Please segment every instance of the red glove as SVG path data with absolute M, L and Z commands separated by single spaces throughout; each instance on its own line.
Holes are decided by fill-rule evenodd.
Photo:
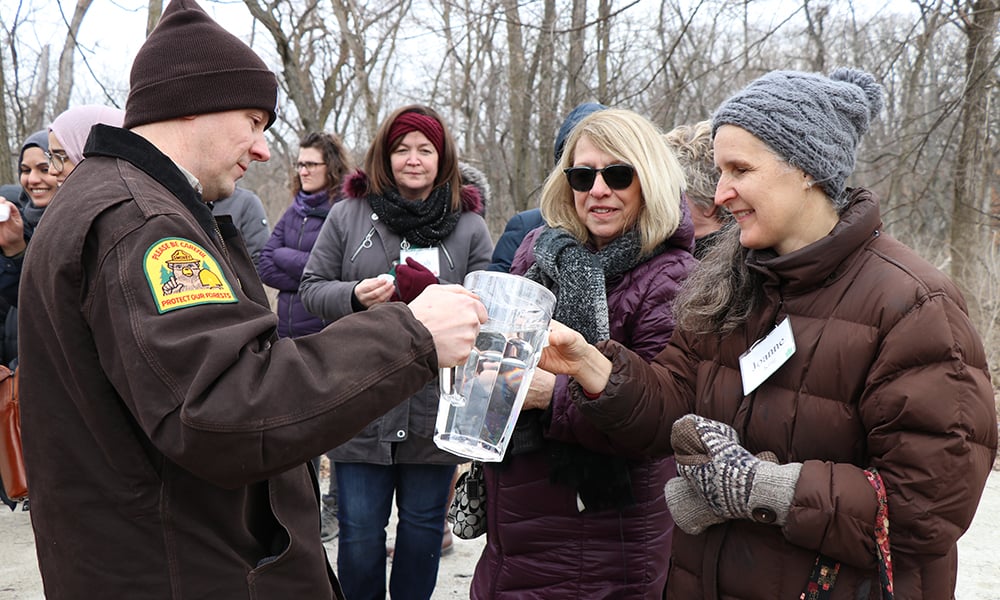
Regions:
M 424 266 L 412 258 L 408 257 L 405 264 L 398 264 L 395 271 L 395 281 L 399 300 L 405 303 L 409 303 L 417 297 L 427 286 L 438 283 L 437 277 Z

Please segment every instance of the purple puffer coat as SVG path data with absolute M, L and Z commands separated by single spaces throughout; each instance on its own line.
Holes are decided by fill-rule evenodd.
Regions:
M 299 284 L 308 258 L 330 209 L 329 204 L 309 209 L 305 217 L 298 214 L 293 205 L 288 208 L 276 225 L 260 255 L 258 270 L 263 283 L 279 291 L 277 312 L 278 320 L 277 333 L 280 338 L 294 338 L 320 331 L 326 324 L 323 320 L 308 312 L 302 303 L 299 293 Z
M 486 464 L 487 504 L 487 543 L 476 569 L 470 592 L 473 600 L 525 600 L 555 598 L 661 599 L 666 581 L 673 525 L 664 497 L 664 485 L 677 472 L 672 458 L 649 461 L 621 451 L 579 414 L 567 391 L 568 377 L 558 376 L 553 396 L 551 422 L 545 431 L 545 438 L 580 444 L 588 450 L 630 458 L 629 474 L 636 504 L 624 510 L 579 511 L 576 489 L 551 482 L 546 449 L 508 457 L 502 464 Z M 676 326 L 670 304 L 696 261 L 692 256 L 693 226 L 686 216 L 670 241 L 667 250 L 608 283 L 610 335 L 648 360 L 665 347 Z M 523 275 L 534 261 L 532 249 L 541 228 L 528 233 L 514 258 L 510 272 Z

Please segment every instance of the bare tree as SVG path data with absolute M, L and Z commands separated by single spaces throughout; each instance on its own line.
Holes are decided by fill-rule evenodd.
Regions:
M 914 164 L 923 160 L 925 156 L 922 151 L 930 129 L 940 120 L 928 114 L 927 97 L 936 94 L 929 87 L 928 63 L 940 60 L 935 54 L 935 40 L 940 39 L 941 28 L 948 22 L 948 14 L 942 0 L 919 5 L 919 18 L 903 32 L 907 44 L 897 44 L 890 49 L 883 79 L 888 85 L 887 110 L 897 133 L 892 143 L 883 146 L 893 152 L 892 160 L 901 165 Z M 906 213 L 921 214 L 918 198 L 919 181 L 915 181 L 911 169 L 891 169 L 882 209 L 884 215 L 894 220 L 906 217 Z M 895 33 L 888 35 L 884 31 L 882 39 L 893 39 L 899 37 Z
M 566 114 L 576 105 L 593 97 L 587 88 L 584 72 L 586 55 L 585 50 L 586 35 L 587 5 L 586 0 L 572 0 L 571 20 L 568 35 L 568 50 L 566 64 L 566 72 L 570 75 L 567 85 L 567 89 L 561 113 Z
M 147 13 L 146 36 L 148 36 L 157 25 L 162 14 L 162 0 L 150 0 L 147 9 Z
M 0 48 L 0 139 L 8 141 L 12 139 L 11 130 L 8 118 L 9 110 L 6 99 L 7 99 L 6 61 L 3 60 L 4 53 L 2 48 Z M 0 182 L 12 182 L 17 181 L 15 174 L 17 172 L 11 159 L 12 151 L 8 142 L 3 149 L 3 160 L 0 160 Z
M 384 104 L 386 88 L 394 68 L 394 55 L 400 35 L 401 22 L 411 11 L 411 0 L 399 0 L 374 6 L 352 0 L 289 2 L 278 0 L 244 0 L 255 20 L 262 25 L 272 39 L 281 66 L 280 79 L 294 112 L 284 111 L 283 120 L 298 135 L 311 131 L 330 129 L 339 133 L 349 132 L 367 136 L 374 134 Z
M 58 115 L 67 109 L 74 82 L 74 61 L 77 45 L 77 37 L 84 18 L 93 0 L 78 0 L 71 20 L 66 24 L 68 29 L 64 45 L 59 58 L 57 91 L 53 114 Z M 65 24 L 65 18 L 60 4 L 59 10 Z
M 38 68 L 34 97 L 33 101 L 27 103 L 26 120 L 28 131 L 39 130 L 46 126 L 47 121 L 46 112 L 46 107 L 50 92 L 50 47 L 45 44 L 39 57 Z
M 813 7 L 808 0 L 803 0 L 803 6 L 804 12 L 807 22 L 807 27 L 806 32 L 814 51 L 811 66 L 811 70 L 819 72 L 826 72 L 826 58 L 825 53 L 826 49 L 824 39 L 824 27 L 826 19 L 829 14 L 830 6 L 823 4 Z
M 526 27 L 520 13 L 521 7 L 517 0 L 503 0 L 508 46 L 508 79 L 511 90 L 508 108 L 512 125 L 510 142 L 511 164 L 509 191 L 514 210 L 519 211 L 528 208 L 530 193 L 544 177 L 548 170 L 547 166 L 541 167 L 538 154 L 537 132 L 533 137 L 531 129 L 535 114 L 534 107 L 537 99 L 540 65 L 554 60 L 553 48 L 550 44 L 540 43 L 540 32 L 552 30 L 555 17 L 555 0 L 543 0 L 542 23 L 539 29 Z M 534 38 L 530 44 L 525 39 L 526 34 Z
M 963 29 L 968 41 L 965 57 L 966 75 L 961 108 L 961 135 L 954 163 L 954 205 L 951 231 L 952 243 L 952 272 L 959 287 L 966 292 L 975 289 L 984 272 L 983 265 L 978 259 L 988 239 L 985 226 L 990 205 L 982 169 L 989 140 L 984 134 L 990 131 L 988 120 L 988 101 L 991 89 L 998 84 L 996 73 L 998 58 L 994 51 L 1000 7 L 1000 0 L 975 0 L 966 3 L 960 8 Z M 973 320 L 982 319 L 978 297 L 969 293 L 968 303 Z

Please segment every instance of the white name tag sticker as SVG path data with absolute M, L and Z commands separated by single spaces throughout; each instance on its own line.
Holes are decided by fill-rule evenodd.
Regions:
M 785 317 L 768 335 L 754 343 L 740 358 L 740 364 L 744 395 L 748 395 L 783 365 L 795 352 L 796 348 L 789 318 Z
M 419 248 L 412 247 L 400 250 L 400 263 L 404 265 L 407 257 L 412 258 L 433 273 L 436 277 L 440 277 L 440 271 L 439 254 L 437 248 Z

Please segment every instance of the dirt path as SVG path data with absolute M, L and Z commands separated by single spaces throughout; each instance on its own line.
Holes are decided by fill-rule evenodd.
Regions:
M 1000 471 L 993 471 L 971 528 L 959 542 L 959 573 L 956 600 L 1000 600 L 1000 511 Z M 0 507 L 0 598 L 7 600 L 39 600 L 44 598 L 34 552 L 34 545 L 28 512 L 11 513 Z M 485 538 L 470 541 L 456 539 L 454 551 L 442 559 L 434 600 L 468 599 L 469 583 Z M 336 541 L 326 544 L 331 560 L 335 565 Z

